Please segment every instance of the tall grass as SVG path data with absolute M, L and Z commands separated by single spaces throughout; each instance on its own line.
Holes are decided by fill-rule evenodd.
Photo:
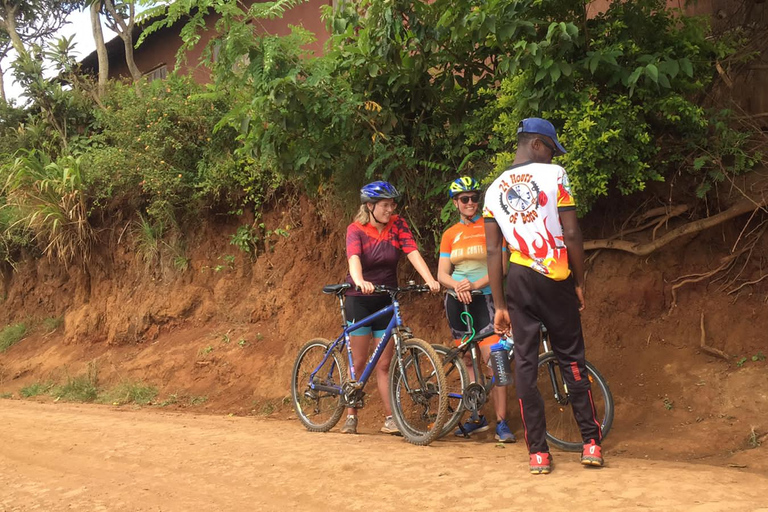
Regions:
M 54 386 L 54 384 L 50 382 L 35 382 L 24 387 L 20 389 L 19 394 L 22 398 L 27 398 L 36 396 L 46 394 L 51 391 Z
M 133 234 L 135 242 L 135 252 L 138 257 L 142 259 L 147 269 L 149 269 L 159 263 L 161 255 L 161 245 L 164 229 L 163 223 L 159 222 L 154 224 L 140 213 L 138 220 L 134 221 Z
M 74 260 L 78 260 L 85 264 L 89 261 L 92 244 L 96 239 L 96 234 L 88 219 L 88 212 L 84 188 L 83 173 L 80 166 L 80 159 L 72 156 L 65 156 L 53 162 L 48 155 L 40 151 L 31 150 L 25 152 L 15 160 L 6 190 L 8 205 L 17 209 L 19 213 L 18 223 L 30 229 L 48 257 L 58 259 L 66 265 Z
M 87 372 L 83 374 L 73 377 L 67 377 L 66 383 L 53 389 L 51 394 L 57 399 L 68 401 L 83 402 L 94 402 L 98 397 L 99 392 L 98 385 L 98 370 L 96 364 L 92 362 L 88 366 Z
M 158 394 L 158 390 L 154 386 L 148 385 L 138 382 L 124 381 L 99 396 L 99 401 L 116 405 L 122 405 L 130 403 L 134 403 L 140 405 L 146 405 L 151 403 Z
M 20 341 L 27 334 L 27 326 L 23 323 L 16 324 L 7 326 L 0 331 L 0 353 L 4 352 L 13 345 Z

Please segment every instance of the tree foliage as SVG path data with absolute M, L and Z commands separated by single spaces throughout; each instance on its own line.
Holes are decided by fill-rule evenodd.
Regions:
M 67 42 L 58 43 L 58 63 L 71 87 L 53 86 L 29 60 L 25 85 L 33 103 L 24 111 L 8 109 L 0 150 L 6 151 L 5 164 L 0 163 L 0 176 L 9 176 L 14 149 L 37 150 L 62 169 L 77 158 L 89 219 L 115 210 L 140 211 L 144 225 L 160 234 L 204 208 L 254 208 L 256 221 L 238 232 L 250 248 L 260 224 L 259 212 L 268 197 L 289 182 L 302 184 L 311 194 L 331 192 L 353 199 L 358 186 L 374 179 L 389 179 L 405 191 L 404 212 L 426 243 L 435 243 L 450 214 L 445 195 L 447 184 L 461 173 L 488 180 L 511 160 L 518 120 L 532 115 L 553 120 L 569 153 L 558 162 L 568 169 L 582 213 L 606 195 L 638 193 L 648 185 L 686 172 L 692 179 L 693 192 L 704 198 L 711 186 L 728 175 L 748 170 L 763 157 L 751 148 L 751 133 L 739 129 L 728 110 L 704 108 L 702 99 L 716 79 L 715 62 L 733 53 L 744 41 L 713 36 L 705 21 L 665 9 L 663 0 L 615 1 L 606 12 L 588 18 L 584 0 L 436 0 L 432 2 L 360 0 L 323 11 L 330 36 L 322 57 L 306 51 L 315 36 L 296 26 L 287 37 L 267 34 L 261 21 L 281 15 L 303 0 L 281 0 L 244 5 L 234 0 L 184 0 L 148 10 L 143 38 L 164 27 L 182 22 L 180 60 L 200 41 L 206 18 L 215 15 L 217 36 L 203 49 L 204 63 L 212 69 L 212 82 L 203 88 L 174 75 L 164 82 L 140 83 L 133 89 L 114 84 L 99 103 L 67 59 Z

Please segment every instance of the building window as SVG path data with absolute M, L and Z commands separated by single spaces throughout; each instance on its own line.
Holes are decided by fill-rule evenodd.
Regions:
M 144 74 L 144 78 L 145 76 L 149 82 L 156 80 L 161 80 L 166 78 L 168 73 L 167 70 L 167 65 L 163 64 Z

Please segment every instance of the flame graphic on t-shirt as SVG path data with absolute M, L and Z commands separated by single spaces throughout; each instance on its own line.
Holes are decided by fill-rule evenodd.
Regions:
M 540 238 L 542 242 L 541 246 L 537 245 L 536 241 L 533 242 L 533 246 L 534 250 L 532 256 L 540 259 L 546 257 L 549 251 L 549 247 L 547 246 L 547 242 L 545 238 L 539 233 L 535 234 Z
M 513 228 L 513 234 L 518 243 L 519 250 L 522 254 L 527 255 L 529 254 L 529 250 L 528 246 L 523 237 L 518 234 L 515 228 Z

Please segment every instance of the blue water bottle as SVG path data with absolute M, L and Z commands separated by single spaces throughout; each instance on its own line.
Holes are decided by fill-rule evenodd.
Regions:
M 501 386 L 507 386 L 513 383 L 508 350 L 509 341 L 508 338 L 503 338 L 500 342 L 491 346 L 490 357 L 490 364 L 493 372 L 496 385 Z

